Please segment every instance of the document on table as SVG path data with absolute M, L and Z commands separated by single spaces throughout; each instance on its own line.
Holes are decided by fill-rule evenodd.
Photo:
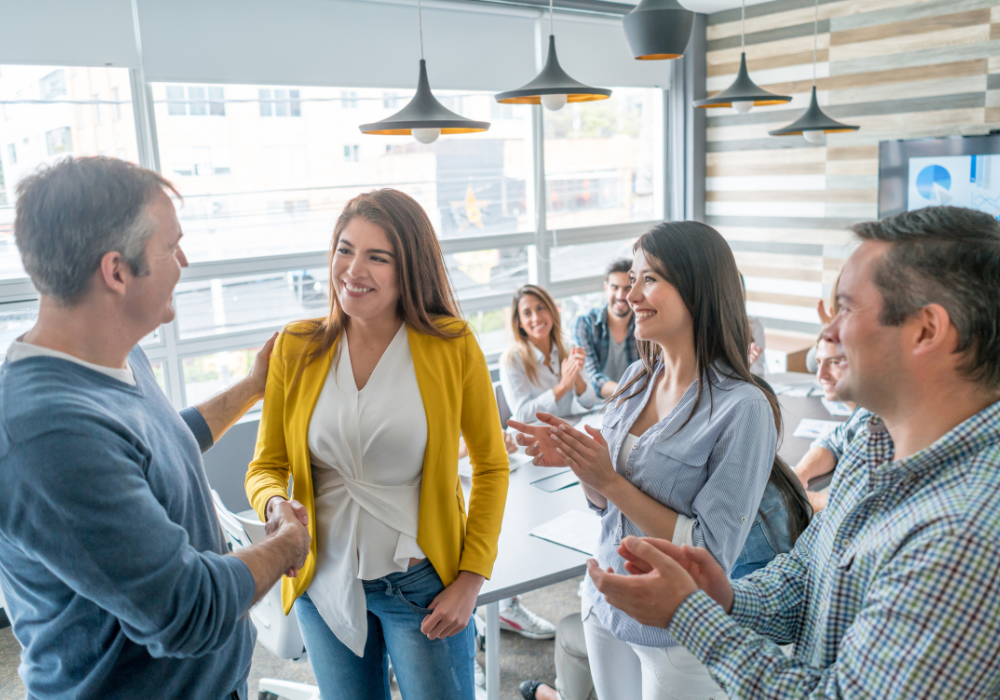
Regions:
M 530 535 L 593 556 L 596 552 L 601 530 L 601 519 L 595 512 L 580 510 L 572 510 L 554 519 L 535 527 L 531 530 Z
M 830 415 L 849 417 L 853 412 L 849 406 L 843 402 L 837 401 L 830 401 L 824 398 L 820 400 Z
M 803 418 L 794 431 L 793 436 L 798 438 L 815 439 L 822 437 L 836 429 L 842 422 Z

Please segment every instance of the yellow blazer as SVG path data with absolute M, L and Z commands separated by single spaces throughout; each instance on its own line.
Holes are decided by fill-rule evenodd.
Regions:
M 427 443 L 424 457 L 417 542 L 446 586 L 452 584 L 461 569 L 489 577 L 495 560 L 509 480 L 509 465 L 492 384 L 484 355 L 471 331 L 451 340 L 421 334 L 407 326 L 408 338 L 427 421 Z M 271 359 L 254 458 L 249 466 L 245 485 L 250 502 L 263 521 L 265 505 L 272 496 L 288 497 L 289 475 L 294 486 L 291 497 L 301 502 L 309 513 L 310 552 L 296 579 L 282 577 L 282 602 L 287 615 L 295 599 L 308 588 L 316 567 L 316 520 L 309 450 L 307 442 L 309 423 L 320 393 L 329 374 L 336 347 L 306 367 L 296 381 L 307 341 L 283 331 L 276 341 Z M 460 433 L 464 438 L 471 458 L 473 473 L 468 519 L 457 469 Z M 303 331 L 303 322 L 288 325 L 284 331 Z M 448 319 L 439 322 L 444 326 L 464 322 Z

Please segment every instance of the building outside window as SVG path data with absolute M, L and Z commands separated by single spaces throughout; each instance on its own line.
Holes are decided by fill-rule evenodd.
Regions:
M 12 143 L 8 145 L 8 157 L 12 165 L 13 164 L 17 164 L 17 152 L 15 144 Z
M 258 91 L 260 103 L 260 117 L 301 117 L 300 90 L 294 89 L 262 88 Z
M 398 102 L 398 95 L 394 92 L 382 92 L 382 104 L 384 109 L 396 109 Z
M 121 107 L 119 100 L 119 91 L 117 87 L 111 88 L 111 99 L 113 103 L 112 108 L 114 121 L 120 121 L 122 116 Z
M 62 127 L 46 132 L 46 142 L 48 151 L 48 155 L 52 156 L 64 153 L 68 153 L 72 151 L 72 141 L 69 127 Z
M 199 85 L 166 85 L 166 91 L 168 114 L 172 116 L 226 116 L 224 87 Z
M 359 145 L 344 145 L 343 149 L 344 151 L 344 157 L 345 161 L 352 162 L 359 162 Z
M 65 74 L 64 70 L 60 69 L 51 72 L 39 80 L 39 86 L 42 99 L 48 100 L 60 97 L 65 97 L 67 94 Z
M 95 124 L 100 125 L 104 123 L 103 105 L 101 103 L 101 97 L 100 93 L 93 94 L 93 100 L 95 116 Z
M 350 108 L 351 109 L 358 108 L 359 104 L 358 97 L 358 92 L 354 90 L 341 90 L 341 106 L 346 109 Z M 383 99 L 383 105 L 385 100 Z

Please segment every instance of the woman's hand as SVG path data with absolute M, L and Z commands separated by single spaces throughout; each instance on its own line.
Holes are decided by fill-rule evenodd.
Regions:
M 455 635 L 465 629 L 474 610 L 479 592 L 485 580 L 483 576 L 467 571 L 460 571 L 455 581 L 436 596 L 428 606 L 434 612 L 423 619 L 420 629 L 430 640 L 441 639 Z
M 526 447 L 526 453 L 533 458 L 532 463 L 537 466 L 548 467 L 564 467 L 568 465 L 563 456 L 555 451 L 558 445 L 552 438 L 552 430 L 551 425 L 569 424 L 549 413 L 539 412 L 535 416 L 546 424 L 526 424 L 512 419 L 508 421 L 508 425 L 519 432 L 516 438 L 517 444 Z
M 763 351 L 756 343 L 751 343 L 749 347 L 748 356 L 748 364 L 752 366 L 755 361 L 759 358 Z
M 817 305 L 817 311 L 821 325 L 826 327 L 832 321 L 835 315 L 833 312 L 832 308 L 828 310 L 824 301 L 825 300 L 819 299 Z
M 566 463 L 583 483 L 589 486 L 606 498 L 610 498 L 609 492 L 621 478 L 614 469 L 608 446 L 600 431 L 590 426 L 585 426 L 586 434 L 580 432 L 564 421 L 557 423 L 543 419 L 550 427 L 551 440 L 555 445 L 556 454 L 562 456 Z

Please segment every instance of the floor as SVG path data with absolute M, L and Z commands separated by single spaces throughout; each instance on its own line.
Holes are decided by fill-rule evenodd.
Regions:
M 511 632 L 502 632 L 500 650 L 502 700 L 522 700 L 516 686 L 525 679 L 534 678 L 554 683 L 553 641 L 529 640 Z M 521 598 L 524 605 L 555 624 L 564 616 L 579 611 L 579 599 L 576 594 L 579 578 L 526 594 Z M 299 664 L 278 659 L 259 646 L 255 650 L 249 681 L 251 700 L 256 700 L 257 682 L 266 677 L 310 683 L 315 682 L 308 662 Z M 25 690 L 16 673 L 21 646 L 14 639 L 11 628 L 0 629 L 0 700 L 23 700 Z M 479 653 L 479 662 L 484 663 L 484 655 Z M 398 692 L 394 692 L 394 698 L 399 698 Z

